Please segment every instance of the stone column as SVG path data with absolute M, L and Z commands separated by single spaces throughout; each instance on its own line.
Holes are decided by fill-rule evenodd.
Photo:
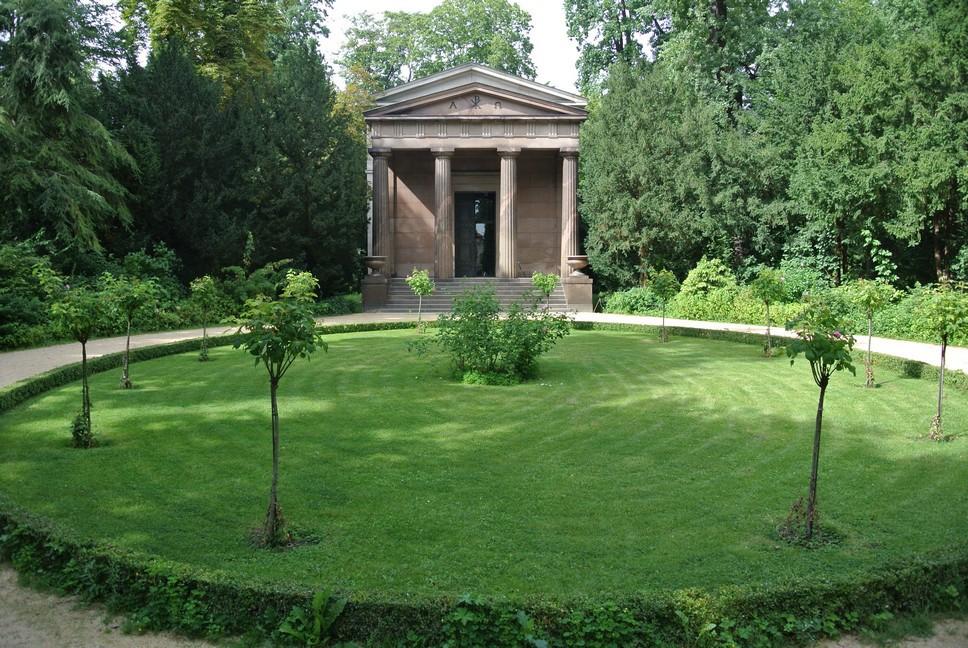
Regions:
M 503 278 L 514 278 L 517 274 L 516 243 L 516 204 L 517 182 L 517 159 L 520 149 L 514 148 L 497 150 L 501 158 L 500 169 L 500 187 L 497 235 L 498 240 L 497 251 L 496 276 Z
M 579 230 L 577 207 L 577 149 L 561 149 L 560 154 L 562 161 L 561 188 L 561 234 L 560 257 L 560 276 L 565 277 L 571 273 L 566 258 L 579 254 L 578 240 Z
M 391 255 L 392 241 L 390 235 L 390 203 L 388 169 L 388 161 L 391 154 L 391 149 L 385 148 L 370 148 L 369 153 L 373 159 L 372 214 L 372 245 L 371 256 L 384 256 L 389 261 Z M 393 274 L 388 262 L 383 271 L 387 275 Z
M 369 152 L 373 160 L 372 171 L 372 224 L 370 257 L 384 257 L 386 260 L 368 259 L 368 265 L 373 271 L 362 278 L 362 297 L 364 311 L 370 311 L 383 307 L 387 299 L 389 282 L 388 277 L 392 275 L 392 241 L 390 229 L 390 201 L 388 163 L 391 152 L 390 148 L 370 148 Z
M 451 158 L 454 152 L 454 148 L 436 148 L 431 150 L 435 159 L 435 277 L 439 279 L 445 279 L 454 277 L 454 202 L 451 169 Z

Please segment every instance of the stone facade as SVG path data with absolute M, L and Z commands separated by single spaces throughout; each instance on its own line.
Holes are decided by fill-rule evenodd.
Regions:
M 560 273 L 570 305 L 579 311 L 591 309 L 591 280 L 580 271 L 586 262 L 579 256 L 578 219 L 576 204 L 579 128 L 586 115 L 584 98 L 479 65 L 465 65 L 386 91 L 376 98 L 376 107 L 365 113 L 370 139 L 370 168 L 373 191 L 368 264 L 372 272 L 364 279 L 364 308 L 379 308 L 385 299 L 387 277 L 403 277 L 415 269 L 427 269 L 438 281 L 464 276 L 508 278 L 528 277 L 535 271 Z

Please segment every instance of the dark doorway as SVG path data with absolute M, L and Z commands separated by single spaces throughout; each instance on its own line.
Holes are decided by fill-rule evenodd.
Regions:
M 495 192 L 456 192 L 455 200 L 455 277 L 493 277 L 495 273 L 496 243 Z

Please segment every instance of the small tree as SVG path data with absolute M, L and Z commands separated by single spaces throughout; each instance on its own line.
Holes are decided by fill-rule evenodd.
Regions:
M 435 283 L 431 280 L 428 270 L 413 270 L 409 276 L 405 280 L 412 291 L 418 298 L 418 324 L 421 320 L 422 314 L 422 301 L 423 297 L 431 295 L 435 289 Z
M 937 404 L 936 413 L 932 420 L 929 437 L 940 442 L 948 438 L 943 432 L 942 414 L 946 355 L 947 345 L 951 339 L 968 331 L 968 295 L 963 284 L 955 286 L 945 282 L 928 293 L 924 304 L 923 315 L 930 329 L 934 331 L 941 343 L 941 354 L 939 372 Z
M 867 348 L 865 360 L 866 387 L 873 388 L 875 384 L 873 370 L 871 337 L 873 332 L 873 320 L 875 313 L 881 310 L 895 298 L 896 291 L 891 285 L 881 280 L 871 280 L 861 279 L 849 285 L 848 289 L 851 300 L 864 311 L 867 322 Z
M 132 322 L 139 313 L 150 308 L 158 302 L 158 287 L 155 281 L 150 279 L 144 280 L 134 277 L 116 277 L 109 273 L 103 273 L 100 279 L 103 292 L 112 309 L 124 320 L 126 328 L 126 339 L 125 348 L 122 358 L 122 369 L 120 383 L 121 389 L 129 389 L 133 386 L 129 374 L 129 357 Z
M 549 273 L 534 272 L 532 276 L 532 284 L 538 292 L 545 304 L 545 311 L 550 307 L 550 297 L 556 288 L 558 284 L 559 279 L 558 275 Z
M 772 338 L 770 305 L 782 301 L 786 293 L 783 276 L 779 271 L 768 267 L 762 267 L 751 285 L 752 292 L 755 298 L 763 302 L 765 306 L 766 324 L 767 328 L 765 354 L 768 356 L 772 355 Z
M 818 471 L 824 399 L 833 372 L 845 370 L 855 373 L 850 352 L 853 348 L 854 337 L 843 332 L 843 324 L 826 303 L 813 300 L 795 324 L 796 338 L 786 348 L 792 365 L 801 352 L 809 363 L 814 381 L 820 390 L 815 423 L 812 460 L 805 524 L 805 540 L 812 540 L 816 515 Z
M 59 289 L 51 290 L 52 302 L 50 308 L 51 317 L 57 328 L 81 344 L 82 357 L 81 361 L 82 375 L 82 407 L 80 412 L 74 419 L 72 425 L 73 446 L 80 448 L 89 448 L 95 445 L 91 422 L 91 403 L 88 377 L 87 354 L 86 345 L 102 323 L 104 316 L 104 298 L 86 286 L 70 287 L 61 285 Z
M 668 342 L 668 336 L 665 324 L 666 312 L 667 305 L 676 295 L 680 289 L 680 285 L 674 274 L 668 270 L 660 270 L 652 275 L 650 286 L 653 293 L 659 300 L 661 304 L 662 325 L 661 328 L 661 342 Z
M 280 381 L 297 358 L 309 358 L 319 347 L 326 351 L 327 347 L 317 330 L 312 308 L 318 286 L 317 280 L 308 272 L 297 272 L 290 270 L 287 274 L 284 287 L 278 300 L 261 296 L 248 300 L 238 321 L 240 337 L 234 348 L 243 348 L 255 358 L 255 365 L 262 364 L 268 373 L 270 389 L 272 443 L 272 478 L 268 508 L 260 542 L 265 546 L 278 546 L 287 543 L 290 538 L 277 498 L 279 471 L 279 416 L 277 402 L 277 392 Z
M 215 282 L 211 276 L 206 275 L 195 279 L 190 283 L 191 298 L 201 318 L 203 329 L 203 336 L 199 356 L 199 361 L 205 361 L 209 360 L 207 327 L 218 303 L 218 292 Z

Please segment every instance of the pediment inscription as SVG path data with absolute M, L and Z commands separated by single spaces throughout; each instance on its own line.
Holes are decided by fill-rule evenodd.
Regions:
M 432 102 L 395 111 L 391 114 L 398 115 L 459 117 L 493 116 L 527 116 L 560 115 L 560 113 L 539 107 L 478 91 L 469 91 L 464 93 L 452 95 Z

